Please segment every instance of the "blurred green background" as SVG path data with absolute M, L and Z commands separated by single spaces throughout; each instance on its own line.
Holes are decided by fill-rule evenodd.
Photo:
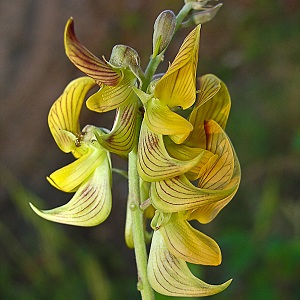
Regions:
M 136 272 L 133 252 L 125 247 L 123 236 L 127 188 L 125 180 L 118 175 L 114 175 L 114 193 L 113 211 L 106 222 L 95 228 L 78 228 L 48 222 L 36 216 L 29 208 L 29 201 L 41 208 L 52 208 L 68 201 L 71 197 L 53 189 L 44 178 L 73 159 L 59 151 L 47 127 L 48 110 L 70 80 L 82 75 L 65 57 L 63 45 L 63 30 L 68 17 L 73 16 L 78 37 L 95 54 L 109 57 L 111 48 L 117 43 L 126 44 L 138 50 L 144 68 L 151 53 L 152 27 L 156 17 L 163 9 L 172 9 L 176 14 L 182 6 L 182 0 L 117 0 L 113 1 L 95 0 L 0 0 L 0 46 L 1 52 L 0 85 L 1 113 L 0 234 L 0 299 L 101 299 L 140 299 L 136 288 Z M 226 82 L 232 97 L 232 109 L 227 128 L 228 133 L 236 149 L 242 168 L 242 182 L 237 195 L 212 223 L 201 227 L 202 231 L 211 236 L 219 243 L 223 254 L 223 263 L 218 267 L 192 267 L 193 272 L 209 283 L 221 283 L 230 278 L 234 279 L 230 287 L 213 299 L 264 299 L 281 300 L 300 299 L 300 4 L 299 0 L 227 0 L 216 18 L 202 27 L 198 74 L 214 73 Z M 112 114 L 99 115 L 84 110 L 80 123 L 111 126 Z M 181 30 L 166 53 L 166 63 L 172 60 L 188 30 Z M 114 165 L 126 169 L 126 163 L 113 156 Z M 159 296 L 159 300 L 172 298 Z

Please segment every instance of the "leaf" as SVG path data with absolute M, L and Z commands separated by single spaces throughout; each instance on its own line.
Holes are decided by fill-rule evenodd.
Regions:
M 212 285 L 208 284 L 194 276 L 190 271 L 185 261 L 173 255 L 168 249 L 159 230 L 154 232 L 150 251 L 147 271 L 149 282 L 153 289 L 159 293 L 169 296 L 194 297 L 199 297 L 213 295 L 222 291 L 228 287 L 232 280 L 231 280 L 219 285 Z
M 95 84 L 94 80 L 88 77 L 81 77 L 70 82 L 62 94 L 54 103 L 51 108 L 49 112 L 48 118 L 48 122 L 50 130 L 57 144 L 62 151 L 67 153 L 75 149 L 75 142 L 76 136 L 80 131 L 79 120 L 79 116 L 81 111 L 82 105 L 86 95 L 89 91 Z
M 117 85 L 120 81 L 122 76 L 120 71 L 114 69 L 103 59 L 98 58 L 93 54 L 84 46 L 80 43 L 75 34 L 74 26 L 74 22 L 72 18 L 70 18 L 67 23 L 65 29 L 64 41 L 66 54 L 73 64 L 79 69 L 86 74 L 94 79 L 97 84 L 101 86 L 103 84 L 111 86 Z
M 87 178 L 79 188 L 71 200 L 67 204 L 50 210 L 40 210 L 30 203 L 31 208 L 40 216 L 45 219 L 60 223 L 81 226 L 96 226 L 106 220 L 111 210 L 112 203 L 111 194 L 111 183 L 110 164 L 108 159 L 105 159 L 101 165 L 95 169 L 93 173 Z

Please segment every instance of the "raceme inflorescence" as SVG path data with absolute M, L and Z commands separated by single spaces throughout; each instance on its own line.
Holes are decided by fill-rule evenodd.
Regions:
M 128 192 L 125 232 L 125 240 L 128 248 L 134 248 L 138 272 L 138 286 L 142 299 L 154 300 L 154 291 L 168 296 L 197 297 L 212 295 L 221 292 L 230 284 L 231 280 L 219 285 L 210 285 L 194 276 L 189 269 L 188 263 L 215 266 L 221 263 L 221 251 L 217 243 L 210 237 L 198 230 L 198 225 L 210 223 L 231 200 L 237 191 L 240 181 L 241 172 L 237 156 L 225 129 L 231 105 L 230 95 L 225 84 L 215 75 L 207 74 L 197 78 L 197 67 L 201 25 L 214 17 L 222 4 L 211 6 L 208 1 L 186 0 L 177 16 L 170 10 L 164 11 L 157 17 L 154 26 L 152 54 L 146 70 L 142 70 L 138 53 L 127 45 L 117 45 L 113 48 L 109 60 L 95 56 L 78 40 L 74 28 L 74 22 L 71 17 L 66 25 L 64 39 L 66 53 L 71 62 L 86 75 L 70 82 L 59 98 L 52 105 L 48 118 L 49 128 L 58 147 L 64 152 L 73 154 L 74 162 L 52 173 L 47 179 L 55 187 L 65 192 L 73 192 L 75 196 L 66 204 L 50 210 L 40 210 L 30 203 L 32 209 L 40 216 L 50 221 L 79 226 L 96 226 L 106 220 L 112 208 L 112 165 L 109 154 L 113 153 L 128 161 Z M 115 119 L 111 130 L 90 125 L 80 127 L 79 118 L 84 102 L 90 110 L 100 113 L 115 110 Z M 165 51 L 176 33 L 181 27 L 194 27 L 184 40 L 175 58 L 164 74 L 156 74 L 157 67 L 164 59 Z M 146 223 L 150 224 L 151 232 L 147 231 Z M 150 244 L 149 257 L 146 243 Z

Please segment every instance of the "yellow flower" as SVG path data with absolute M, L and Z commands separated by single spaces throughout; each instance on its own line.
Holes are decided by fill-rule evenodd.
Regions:
M 47 179 L 52 185 L 61 190 L 67 192 L 75 192 L 73 198 L 65 205 L 49 210 L 39 210 L 31 204 L 32 209 L 39 215 L 44 218 L 51 221 L 80 226 L 94 226 L 103 222 L 108 216 L 111 210 L 111 165 L 109 152 L 98 143 L 95 132 L 100 136 L 105 133 L 93 126 L 87 124 L 81 132 L 79 124 L 79 117 L 82 105 L 86 95 L 95 84 L 94 80 L 88 77 L 82 77 L 71 82 L 50 109 L 48 120 L 50 130 L 57 144 L 61 150 L 67 153 L 72 152 L 77 160 L 74 162 L 52 173 Z
M 177 55 L 165 74 L 156 82 L 152 83 L 152 90 L 148 91 L 150 94 L 134 89 L 137 94 L 145 106 L 145 121 L 149 129 L 155 133 L 165 135 L 169 135 L 175 143 L 182 143 L 187 137 L 193 129 L 192 124 L 174 111 L 178 108 L 186 109 L 195 103 L 196 95 L 196 73 L 198 58 L 198 54 L 200 34 L 200 24 L 186 37 Z
M 153 289 L 160 293 L 168 296 L 195 297 L 199 297 L 213 295 L 226 289 L 231 282 L 231 280 L 219 285 L 210 285 L 199 279 L 192 274 L 187 265 L 185 260 L 171 253 L 160 230 L 156 230 L 154 233 L 150 250 L 147 270 L 149 282 Z M 184 240 L 185 236 L 180 234 L 179 238 Z M 202 254 L 201 250 L 198 254 Z M 196 249 L 200 250 L 200 247 Z
M 194 109 L 189 119 L 193 125 L 194 129 L 184 144 L 177 145 L 165 136 L 165 145 L 168 155 L 175 159 L 186 163 L 196 159 L 202 151 L 203 155 L 199 162 L 187 172 L 174 176 L 167 177 L 163 180 L 152 181 L 150 191 L 151 201 L 154 207 L 159 210 L 166 213 L 170 213 L 182 211 L 188 211 L 193 212 L 191 217 L 196 218 L 203 223 L 211 221 L 224 206 L 232 199 L 238 188 L 240 180 L 240 167 L 237 157 L 230 141 L 224 130 L 228 116 L 230 107 L 230 98 L 226 87 L 219 79 L 212 75 L 206 75 L 201 78 L 200 92 Z M 197 186 L 194 186 L 191 181 L 198 180 Z M 196 214 L 201 211 L 201 217 Z
M 124 157 L 130 152 L 137 136 L 136 123 L 136 116 L 138 109 L 138 99 L 132 89 L 137 83 L 139 77 L 140 61 L 139 57 L 135 50 L 127 46 L 121 45 L 117 45 L 113 48 L 109 63 L 103 58 L 101 59 L 92 54 L 85 46 L 80 43 L 75 34 L 73 18 L 71 18 L 67 23 L 65 31 L 65 46 L 66 54 L 75 66 L 92 78 L 101 87 L 98 91 L 88 98 L 86 104 L 89 109 L 98 112 L 105 112 L 116 109 L 116 115 L 113 129 L 109 134 L 98 139 L 100 144 L 110 151 Z

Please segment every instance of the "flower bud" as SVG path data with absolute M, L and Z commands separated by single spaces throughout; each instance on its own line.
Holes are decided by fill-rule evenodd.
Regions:
M 115 45 L 112 50 L 111 56 L 109 62 L 109 63 L 115 67 L 124 68 L 130 68 L 134 74 L 137 74 L 140 67 L 140 59 L 138 53 L 132 48 L 128 46 L 124 45 Z
M 201 9 L 206 5 L 209 0 L 185 0 L 185 2 L 184 0 L 185 4 L 192 4 L 192 9 L 196 10 L 200 10 Z
M 176 24 L 176 17 L 174 13 L 170 10 L 165 10 L 158 16 L 154 24 L 153 43 L 153 55 L 154 57 L 158 54 L 160 53 L 167 47 L 171 40 L 173 36 L 175 30 Z
M 213 19 L 221 7 L 223 3 L 219 3 L 219 4 L 210 8 L 203 8 L 200 10 L 193 13 L 190 17 L 183 25 L 185 27 L 193 25 L 203 24 Z

